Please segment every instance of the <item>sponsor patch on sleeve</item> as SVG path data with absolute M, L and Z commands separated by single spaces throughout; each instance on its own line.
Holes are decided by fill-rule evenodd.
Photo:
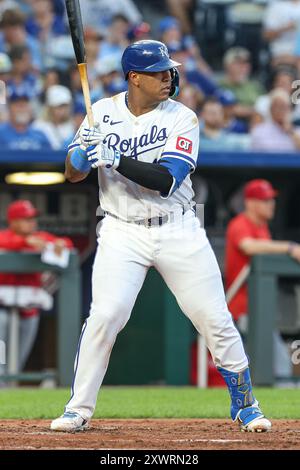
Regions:
M 184 137 L 179 136 L 177 139 L 176 145 L 176 149 L 187 153 L 190 154 L 192 153 L 192 141 Z

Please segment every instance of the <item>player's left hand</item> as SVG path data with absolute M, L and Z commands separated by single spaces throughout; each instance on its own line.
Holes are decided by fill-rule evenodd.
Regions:
M 62 239 L 57 239 L 54 243 L 54 252 L 57 256 L 61 256 L 62 253 L 66 246 L 66 242 Z
M 93 127 L 82 127 L 79 134 L 80 141 L 81 147 L 86 150 L 89 146 L 93 146 L 98 145 L 105 139 L 105 134 L 100 133 L 100 125 L 97 121 Z
M 119 166 L 121 156 L 120 152 L 109 147 L 101 142 L 99 145 L 89 147 L 87 150 L 88 161 L 92 163 L 92 168 L 96 168 L 101 167 L 115 169 Z

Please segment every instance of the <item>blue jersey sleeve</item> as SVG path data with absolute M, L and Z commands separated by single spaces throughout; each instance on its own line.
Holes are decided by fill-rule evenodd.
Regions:
M 158 162 L 159 164 L 167 168 L 169 172 L 173 178 L 173 183 L 168 194 L 161 194 L 162 198 L 167 198 L 171 196 L 180 186 L 186 177 L 194 168 L 186 161 L 173 158 L 164 158 Z

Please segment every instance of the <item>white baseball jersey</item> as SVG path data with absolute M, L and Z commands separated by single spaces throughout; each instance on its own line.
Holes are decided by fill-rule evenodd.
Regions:
M 156 162 L 163 158 L 183 160 L 188 163 L 192 173 L 196 167 L 199 145 L 199 126 L 196 114 L 184 105 L 171 99 L 162 102 L 153 110 L 137 117 L 130 112 L 125 102 L 125 91 L 113 97 L 100 100 L 93 105 L 93 113 L 95 121 L 100 123 L 100 132 L 106 135 L 105 143 L 111 148 L 118 150 L 127 157 L 150 163 Z M 162 197 L 159 192 L 145 188 L 131 181 L 114 169 L 98 168 L 100 208 L 124 220 L 138 220 L 178 211 L 183 206 L 190 204 L 194 195 L 189 174 L 184 180 L 178 189 L 166 198 Z M 69 149 L 73 148 L 79 145 L 78 131 Z M 87 118 L 84 119 L 82 126 L 88 126 Z

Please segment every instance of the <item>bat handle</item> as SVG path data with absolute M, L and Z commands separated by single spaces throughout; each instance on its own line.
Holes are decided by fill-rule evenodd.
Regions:
M 78 66 L 81 82 L 86 110 L 89 126 L 89 127 L 93 127 L 94 125 L 94 117 L 93 115 L 89 88 L 87 72 L 87 64 L 85 63 L 80 63 L 82 64 L 78 64 Z

